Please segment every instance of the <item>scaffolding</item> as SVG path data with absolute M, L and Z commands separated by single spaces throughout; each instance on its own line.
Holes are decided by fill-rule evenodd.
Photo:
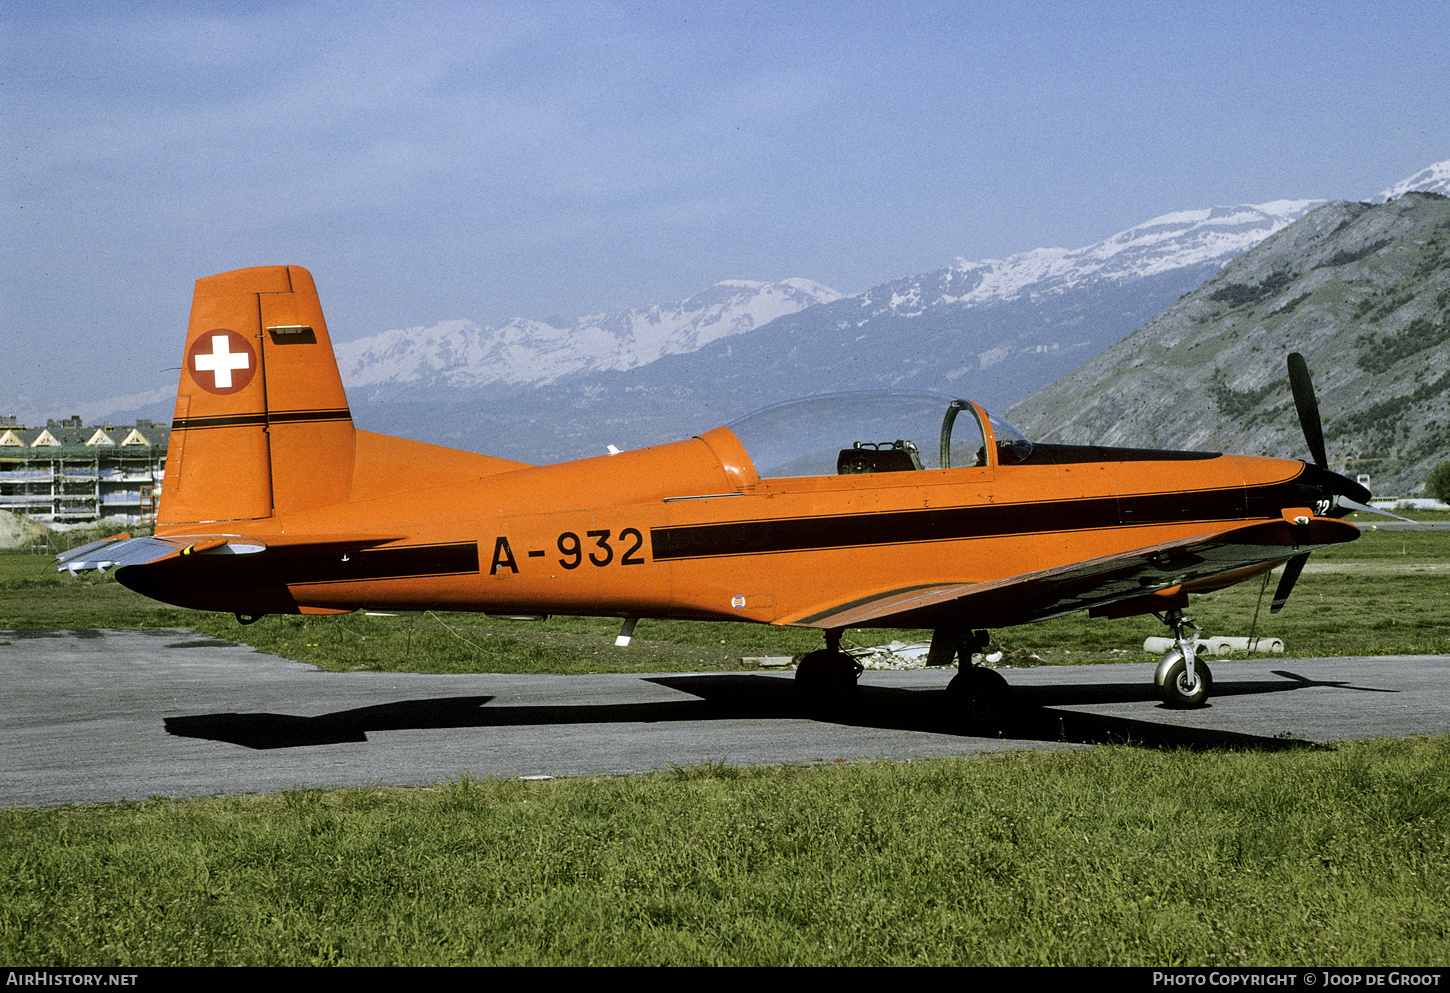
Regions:
M 25 448 L 0 448 L 0 509 L 52 524 L 76 524 L 105 519 L 117 519 L 132 525 L 155 524 L 158 497 L 164 473 L 166 447 L 157 445 L 101 446 L 68 445 Z

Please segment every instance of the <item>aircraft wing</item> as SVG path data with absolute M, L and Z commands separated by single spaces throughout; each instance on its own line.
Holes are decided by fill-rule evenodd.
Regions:
M 1225 531 L 1207 533 L 1039 571 L 984 582 L 942 583 L 865 592 L 847 602 L 819 605 L 778 620 L 778 624 L 828 629 L 858 626 L 934 627 L 948 625 L 1004 626 L 1049 618 L 1129 600 L 1249 567 L 1276 562 L 1358 537 L 1356 526 L 1332 519 L 1314 519 L 1303 525 L 1280 519 L 1239 526 Z
M 108 568 L 148 564 L 183 555 L 198 554 L 249 554 L 263 551 L 266 546 L 255 538 L 221 535 L 210 535 L 163 538 L 120 535 L 87 544 L 60 554 L 56 558 L 57 570 L 75 573 L 93 570 L 104 571 Z

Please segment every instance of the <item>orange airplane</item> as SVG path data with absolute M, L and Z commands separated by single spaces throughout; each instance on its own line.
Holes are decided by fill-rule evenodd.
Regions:
M 861 667 L 839 645 L 847 627 L 931 628 L 930 664 L 959 666 L 947 695 L 971 715 L 994 711 L 1007 687 L 1000 674 L 973 663 L 989 629 L 1083 611 L 1112 617 L 1157 612 L 1176 637 L 1154 678 L 1169 706 L 1200 706 L 1211 693 L 1211 673 L 1195 652 L 1196 627 L 1182 615 L 1190 593 L 1217 590 L 1288 563 L 1272 609 L 1282 607 L 1310 551 L 1357 538 L 1358 528 L 1338 518 L 1369 503 L 1367 489 L 1328 469 L 1312 388 L 1302 357 L 1290 356 L 1290 381 L 1314 462 L 1210 453 L 1035 444 L 975 403 L 920 391 L 837 394 L 782 403 L 684 441 L 540 467 L 355 429 L 311 275 L 297 266 L 267 266 L 206 277 L 197 281 L 154 537 L 109 538 L 58 556 L 60 570 L 115 568 L 123 585 L 167 604 L 235 613 L 244 623 L 269 615 L 456 609 L 503 615 L 573 614 L 620 617 L 627 636 L 637 618 L 732 620 L 821 628 L 827 646 L 802 658 L 795 681 L 815 701 L 840 700 L 853 690 Z

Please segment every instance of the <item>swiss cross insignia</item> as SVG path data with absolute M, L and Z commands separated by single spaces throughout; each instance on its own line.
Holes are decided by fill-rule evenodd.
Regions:
M 226 329 L 216 329 L 204 333 L 195 340 L 187 355 L 187 370 L 193 380 L 204 389 L 215 394 L 231 394 L 244 389 L 251 381 L 257 370 L 256 352 L 252 344 L 239 333 Z

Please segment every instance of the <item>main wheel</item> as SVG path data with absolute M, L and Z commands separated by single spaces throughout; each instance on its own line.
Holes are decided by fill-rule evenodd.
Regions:
M 1002 717 L 1007 709 L 1010 696 L 1010 688 L 1003 676 L 994 670 L 974 666 L 960 670 L 949 683 L 946 689 L 947 702 L 953 713 L 962 717 L 975 724 L 989 723 Z
M 1203 706 L 1212 690 L 1212 676 L 1208 665 L 1200 658 L 1195 658 L 1194 679 L 1189 681 L 1185 659 L 1180 657 L 1170 663 L 1158 681 L 1160 693 L 1167 706 L 1178 708 L 1191 708 Z
M 822 649 L 805 655 L 798 664 L 795 677 L 795 687 L 807 705 L 816 708 L 830 708 L 845 704 L 854 697 L 861 668 L 853 657 L 843 652 Z

